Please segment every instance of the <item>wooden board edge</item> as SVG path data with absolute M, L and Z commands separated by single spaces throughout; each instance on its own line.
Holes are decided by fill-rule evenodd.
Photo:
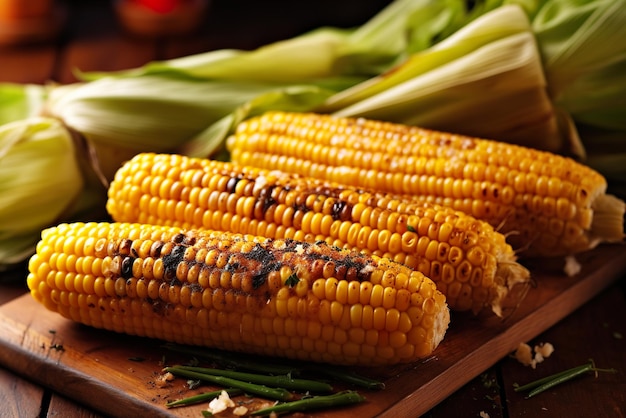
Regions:
M 47 371 L 57 367 L 57 358 L 53 356 L 43 356 L 35 355 L 26 348 L 13 341 L 5 341 L 6 350 L 0 350 L 0 364 L 12 371 L 26 378 L 30 381 L 36 383 L 92 409 L 115 416 L 142 416 L 148 413 L 151 417 L 170 418 L 175 417 L 159 406 L 136 397 L 130 397 L 122 390 L 95 379 L 83 372 L 73 369 L 68 369 L 64 371 L 62 382 L 57 381 L 54 374 Z M 22 335 L 26 337 L 29 332 L 27 327 L 6 316 L 0 310 L 0 331 L 11 326 L 22 331 Z M 29 336 L 38 338 L 42 347 L 46 346 L 50 352 L 52 344 L 52 337 L 48 338 L 40 333 L 33 333 Z M 15 364 L 27 364 L 27 374 L 23 368 L 15 367 Z M 98 393 L 107 394 L 107 396 L 93 396 Z
M 615 264 L 606 265 L 590 274 L 586 280 L 579 281 L 558 295 L 551 303 L 547 303 L 528 315 L 524 320 L 514 324 L 503 332 L 463 358 L 456 362 L 434 378 L 420 387 L 421 392 L 418 396 L 413 392 L 389 408 L 380 413 L 376 418 L 394 418 L 400 416 L 421 416 L 483 372 L 511 353 L 517 348 L 517 344 L 532 340 L 593 298 L 619 279 L 626 270 L 626 256 L 617 260 Z M 465 373 L 458 373 L 459 364 L 474 364 L 483 366 L 472 368 L 468 374 L 468 368 L 464 369 Z M 536 320 L 540 326 L 531 328 L 527 326 L 527 320 Z M 561 309 L 554 309 L 555 302 L 559 304 Z M 517 343 L 507 343 L 507 341 L 520 341 Z M 612 274 L 607 274 L 607 270 L 612 270 Z M 615 274 L 616 269 L 620 274 Z

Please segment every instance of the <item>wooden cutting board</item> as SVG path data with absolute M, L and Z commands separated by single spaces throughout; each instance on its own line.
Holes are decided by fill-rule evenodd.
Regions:
M 530 290 L 523 304 L 505 320 L 489 315 L 475 316 L 453 313 L 451 325 L 446 337 L 432 357 L 414 364 L 382 369 L 358 370 L 363 374 L 383 380 L 387 388 L 380 391 L 358 390 L 368 398 L 366 402 L 355 406 L 315 412 L 315 417 L 381 417 L 418 416 L 426 412 L 515 349 L 520 343 L 529 341 L 589 300 L 626 273 L 626 246 L 603 246 L 578 257 L 583 269 L 577 276 L 569 277 L 562 272 L 562 260 L 544 261 L 536 265 L 527 262 L 536 285 Z M 216 387 L 188 390 L 184 379 L 177 379 L 163 388 L 156 385 L 164 360 L 172 361 L 171 353 L 164 349 L 159 341 L 127 336 L 90 328 L 74 323 L 48 311 L 26 294 L 0 307 L 0 364 L 85 405 L 112 416 L 199 417 L 208 404 L 170 409 L 165 408 L 165 402 L 212 389 Z

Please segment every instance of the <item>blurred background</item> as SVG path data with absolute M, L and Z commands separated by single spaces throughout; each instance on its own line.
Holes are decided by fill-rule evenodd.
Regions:
M 0 82 L 41 83 L 52 81 L 67 83 L 77 81 L 71 69 L 109 71 L 135 67 L 155 59 L 168 59 L 221 48 L 251 49 L 277 40 L 286 39 L 321 26 L 352 27 L 364 22 L 391 2 L 387 0 L 320 0 L 313 2 L 301 2 L 285 0 L 254 1 L 248 0 L 204 0 L 197 27 L 176 34 L 142 33 L 127 27 L 128 22 L 124 20 L 124 1 L 116 0 L 0 0 Z M 19 13 L 34 13 L 32 3 L 51 3 L 54 7 L 53 15 L 39 19 L 19 17 Z M 40 32 L 43 24 L 55 25 L 55 19 L 62 19 L 57 32 L 31 40 L 28 31 Z M 167 9 L 168 3 L 177 3 L 181 0 L 126 0 L 126 3 L 141 2 L 156 8 Z M 30 9 L 23 12 L 20 8 Z

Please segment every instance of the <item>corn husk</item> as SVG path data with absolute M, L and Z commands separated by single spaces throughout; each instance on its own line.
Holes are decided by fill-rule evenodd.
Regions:
M 295 110 L 316 106 L 332 94 L 330 90 L 315 86 L 304 86 L 301 90 L 298 86 L 282 85 L 270 83 L 198 80 L 193 78 L 168 75 L 147 74 L 140 76 L 118 77 L 106 77 L 89 82 L 58 87 L 51 92 L 46 114 L 61 120 L 71 130 L 86 140 L 90 150 L 95 157 L 95 170 L 100 173 L 104 183 L 108 182 L 122 162 L 139 152 L 185 152 L 180 149 L 184 146 L 191 148 L 196 143 L 197 148 L 206 155 L 213 155 L 221 149 L 225 131 L 215 131 L 227 120 L 231 120 L 236 110 L 251 109 L 253 102 L 264 102 L 263 108 L 271 107 L 272 102 L 277 108 L 286 107 Z M 224 124 L 226 131 L 232 127 Z M 207 128 L 212 135 L 207 138 Z
M 356 116 L 386 120 L 522 144 L 555 152 L 583 153 L 576 132 L 564 129 L 548 94 L 541 60 L 528 18 L 523 9 L 516 5 L 504 5 L 479 17 L 443 41 L 426 50 L 416 53 L 400 65 L 381 75 L 331 97 L 322 109 L 340 116 Z
M 47 91 L 46 87 L 38 85 L 30 84 L 0 83 L 0 125 L 38 115 L 42 110 L 46 99 Z
M 9 123 L 0 127 L 0 216 L 0 268 L 20 262 L 33 251 L 41 230 L 67 215 L 75 204 L 83 188 L 84 180 L 75 152 L 75 147 L 71 136 L 58 120 L 34 117 Z
M 626 0 L 598 0 L 592 1 L 570 0 L 551 0 L 542 5 L 533 21 L 533 30 L 538 40 L 551 96 L 556 104 L 572 115 L 575 121 L 604 129 L 626 131 L 626 101 L 623 96 L 626 89 Z
M 47 110 L 48 114 L 61 120 L 69 127 L 91 141 L 140 150 L 171 151 L 190 139 L 204 128 L 230 113 L 234 109 L 261 94 L 282 87 L 257 83 L 212 82 L 158 75 L 146 75 L 141 77 L 103 78 L 87 83 L 62 86 L 52 91 Z

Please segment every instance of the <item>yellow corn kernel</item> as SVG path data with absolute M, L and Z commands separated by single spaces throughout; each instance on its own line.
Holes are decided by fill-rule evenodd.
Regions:
M 398 124 L 360 118 L 343 118 L 310 113 L 269 112 L 263 115 L 244 121 L 226 142 L 232 161 L 242 165 L 294 173 L 372 190 L 400 195 L 415 202 L 433 202 L 463 211 L 487 222 L 509 236 L 509 243 L 524 256 L 560 256 L 588 250 L 603 242 L 620 242 L 624 240 L 624 202 L 606 193 L 606 181 L 601 174 L 571 159 L 551 153 L 505 143 Z M 316 152 L 301 152 L 315 146 Z M 569 222 L 568 228 L 562 228 L 563 222 Z
M 510 292 L 516 287 L 528 286 L 529 272 L 516 262 L 516 255 L 503 236 L 487 223 L 455 210 L 437 205 L 407 202 L 382 193 L 362 193 L 357 189 L 284 173 L 272 172 L 216 161 L 173 155 L 139 154 L 120 168 L 110 186 L 107 210 L 115 221 L 171 225 L 183 228 L 200 228 L 250 234 L 272 238 L 289 238 L 311 242 L 322 240 L 337 247 L 354 249 L 381 257 L 389 258 L 421 272 L 438 283 L 443 278 L 450 281 L 461 279 L 465 282 L 475 268 L 485 277 L 471 283 L 469 298 L 458 304 L 455 296 L 447 299 L 450 309 L 479 311 L 488 307 L 500 315 L 503 309 L 518 305 L 519 300 L 507 300 L 509 293 L 522 296 L 523 292 Z M 175 168 L 178 177 L 169 176 L 175 182 L 180 182 L 183 190 L 177 203 L 188 208 L 177 214 L 160 211 L 158 203 L 164 201 L 157 196 L 150 196 L 158 204 L 127 211 L 129 191 L 135 178 L 150 179 L 165 167 Z M 217 195 L 214 202 L 194 202 L 184 199 L 186 188 L 196 187 L 189 180 L 195 177 L 188 173 L 199 171 L 212 180 L 206 184 L 215 184 L 215 189 L 204 188 L 208 200 Z M 240 213 L 234 222 L 237 203 L 228 204 L 233 200 L 253 199 L 255 209 L 250 216 Z M 337 279 L 354 277 L 354 271 L 344 267 Z M 317 225 L 311 225 L 322 217 L 328 226 L 325 234 Z M 457 273 L 456 266 L 464 260 L 469 261 L 464 270 Z M 202 223 L 191 214 L 203 209 Z M 481 296 L 471 303 L 474 288 Z M 329 266 L 329 271 L 334 273 L 336 266 Z M 246 188 L 236 187 L 244 181 Z M 283 283 L 290 273 L 284 273 Z M 479 291 L 476 287 L 487 287 Z
M 323 242 L 311 243 L 238 234 L 129 223 L 73 223 L 45 229 L 37 253 L 30 258 L 27 283 L 33 297 L 47 308 L 75 321 L 98 328 L 181 343 L 303 360 L 359 365 L 389 365 L 413 361 L 431 354 L 442 340 L 449 324 L 449 312 L 444 295 L 431 289 L 435 284 L 422 274 L 388 260 L 354 251 L 337 249 Z M 359 311 L 369 307 L 359 304 L 364 300 L 377 301 L 370 320 L 364 322 Z M 98 256 L 88 255 L 94 241 L 102 248 Z M 370 279 L 383 276 L 388 278 L 372 286 L 366 286 Z M 72 268 L 79 264 L 91 274 L 74 273 Z M 401 300 L 395 296 L 399 290 L 412 292 Z M 416 333 L 414 327 L 423 327 L 425 323 L 430 327 Z M 153 266 L 147 275 L 142 268 L 148 265 Z M 198 271 L 190 281 L 190 273 L 195 267 Z M 96 263 L 99 258 L 109 262 Z

